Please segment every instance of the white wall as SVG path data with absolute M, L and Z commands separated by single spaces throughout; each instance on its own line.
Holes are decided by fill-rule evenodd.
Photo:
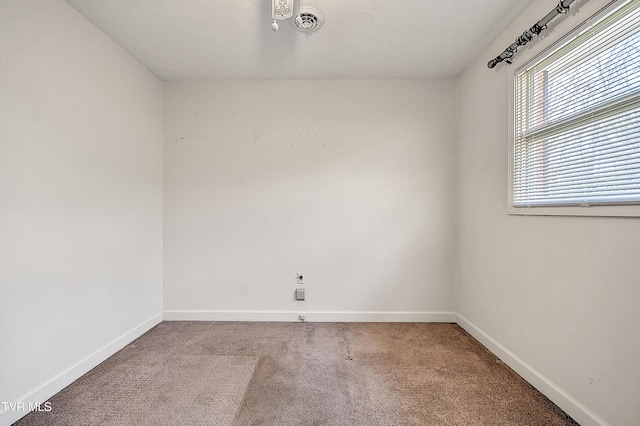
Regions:
M 61 0 L 5 0 L 0 3 L 0 335 L 0 402 L 29 401 L 45 398 L 123 343 L 117 338 L 135 335 L 161 317 L 162 123 L 162 82 Z M 24 414 L 7 411 L 0 416 L 0 423 L 7 424 Z
M 539 0 L 466 69 L 459 79 L 459 244 L 458 311 L 463 317 L 461 323 L 486 342 L 491 340 L 512 365 L 584 425 L 605 422 L 614 425 L 637 425 L 640 418 L 640 340 L 638 332 L 640 289 L 640 219 L 623 218 L 534 217 L 507 216 L 507 192 L 508 104 L 509 66 L 490 71 L 485 64 L 498 54 L 522 32 L 556 6 L 557 0 Z M 563 23 L 571 26 L 587 16 L 583 10 Z M 550 43 L 543 39 L 536 48 L 541 49 Z M 527 363 L 531 371 L 521 368 Z M 537 369 L 538 377 L 530 373 Z
M 445 319 L 454 320 L 456 206 L 455 79 L 402 81 L 306 81 L 164 82 L 165 149 L 164 201 L 164 298 L 165 318 L 297 320 L 297 312 L 310 312 L 308 320 L 369 319 Z M 306 272 L 307 301 L 299 302 L 293 300 L 297 271 Z M 184 311 L 208 311 L 190 315 Z M 387 313 L 367 315 L 363 312 Z M 430 313 L 448 312 L 443 316 Z

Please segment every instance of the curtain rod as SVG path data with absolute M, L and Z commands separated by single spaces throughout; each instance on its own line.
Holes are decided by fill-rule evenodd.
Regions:
M 559 15 L 566 14 L 569 10 L 569 6 L 576 0 L 563 0 L 555 8 L 539 21 L 515 40 L 515 42 L 508 46 L 500 55 L 488 62 L 488 68 L 492 69 L 499 63 L 504 61 L 511 65 L 511 58 L 517 51 L 518 47 L 525 45 L 547 28 L 548 23 Z

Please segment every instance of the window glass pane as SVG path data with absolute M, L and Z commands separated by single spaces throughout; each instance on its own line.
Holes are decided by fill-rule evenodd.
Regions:
M 640 32 L 632 35 L 626 39 L 621 40 L 600 53 L 567 69 L 547 72 L 547 81 L 546 94 L 540 97 L 546 101 L 542 107 L 546 122 L 556 121 L 564 117 L 576 114 L 595 107 L 606 102 L 631 93 L 640 91 Z

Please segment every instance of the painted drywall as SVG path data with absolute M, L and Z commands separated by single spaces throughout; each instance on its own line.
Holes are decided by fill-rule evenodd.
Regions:
M 508 146 L 508 106 L 509 66 L 490 71 L 485 64 L 498 54 L 522 32 L 558 4 L 553 0 L 539 0 L 465 70 L 459 79 L 459 233 L 458 311 L 471 324 L 547 380 L 542 389 L 562 396 L 555 400 L 582 424 L 637 425 L 640 418 L 640 336 L 638 332 L 640 289 L 640 220 L 627 218 L 509 216 L 507 212 Z M 586 17 L 584 8 L 577 14 L 569 16 L 562 25 L 572 25 Z M 550 38 L 531 48 L 541 49 L 549 44 Z
M 241 318 L 297 320 L 297 312 L 311 312 L 309 319 L 345 318 L 346 312 L 354 314 L 349 318 L 395 318 L 434 319 L 428 314 L 454 311 L 456 206 L 455 79 L 393 81 L 258 81 L 164 82 L 164 310 L 171 319 L 186 318 L 212 319 Z M 305 272 L 306 301 L 294 301 L 297 271 Z M 200 315 L 185 316 L 187 311 L 200 311 Z
M 59 385 L 74 366 L 92 367 L 86 361 L 120 337 L 161 313 L 162 185 L 162 82 L 61 0 L 8 0 L 0 2 L 0 334 L 0 402 L 28 402 L 54 381 Z M 15 421 L 16 411 L 5 407 L 0 423 Z

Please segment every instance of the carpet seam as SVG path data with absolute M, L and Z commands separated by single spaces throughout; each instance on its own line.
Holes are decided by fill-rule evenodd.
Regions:
M 249 388 L 255 376 L 259 366 L 263 361 L 264 356 L 260 356 L 258 361 L 255 365 L 251 376 L 246 386 L 241 400 L 239 404 L 233 419 L 230 425 L 235 425 L 239 416 L 247 396 Z

